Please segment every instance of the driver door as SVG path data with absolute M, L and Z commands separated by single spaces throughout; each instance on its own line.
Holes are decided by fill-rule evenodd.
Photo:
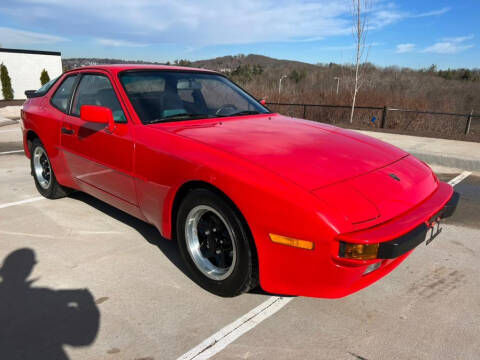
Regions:
M 133 127 L 127 120 L 125 113 L 107 74 L 96 72 L 82 73 L 73 98 L 70 112 L 64 118 L 61 131 L 61 142 L 68 165 L 72 174 L 80 185 L 87 185 L 85 191 L 90 192 L 95 192 L 99 190 L 136 206 L 137 201 L 133 176 L 133 156 L 134 150 Z M 80 109 L 82 105 L 92 105 L 103 106 L 111 109 L 114 116 L 115 124 L 115 129 L 111 132 L 105 124 L 92 123 L 83 121 L 80 117 Z

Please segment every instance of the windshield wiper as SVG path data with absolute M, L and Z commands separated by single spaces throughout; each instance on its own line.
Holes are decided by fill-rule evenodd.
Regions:
M 241 116 L 244 115 L 253 115 L 260 114 L 260 112 L 259 111 L 249 110 L 243 110 L 245 111 L 241 111 L 231 114 L 227 115 L 223 115 L 223 117 Z
M 175 114 L 155 119 L 149 122 L 148 124 L 152 124 L 155 123 L 173 121 L 184 120 L 194 118 L 210 118 L 215 117 L 215 116 L 207 114 L 189 113 L 182 113 L 180 114 Z

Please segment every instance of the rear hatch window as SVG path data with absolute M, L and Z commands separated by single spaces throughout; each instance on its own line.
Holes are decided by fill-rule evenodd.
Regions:
M 51 80 L 45 84 L 40 88 L 37 90 L 29 90 L 25 91 L 25 96 L 26 94 L 27 98 L 40 97 L 46 94 L 50 89 L 58 80 L 60 77 L 61 76 L 58 77 Z

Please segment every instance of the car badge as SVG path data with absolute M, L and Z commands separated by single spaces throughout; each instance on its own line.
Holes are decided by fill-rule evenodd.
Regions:
M 389 176 L 395 180 L 397 181 L 401 181 L 399 177 L 396 175 L 392 173 L 390 173 Z

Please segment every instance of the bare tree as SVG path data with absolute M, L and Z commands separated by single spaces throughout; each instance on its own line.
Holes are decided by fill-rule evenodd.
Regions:
M 354 74 L 354 82 L 352 94 L 352 105 L 350 117 L 350 123 L 353 123 L 353 119 L 357 95 L 362 83 L 362 64 L 366 62 L 368 57 L 368 50 L 366 54 L 366 38 L 368 30 L 368 17 L 370 5 L 370 0 L 352 0 L 353 29 L 353 33 L 355 41 L 355 47 L 356 51 L 355 55 Z

